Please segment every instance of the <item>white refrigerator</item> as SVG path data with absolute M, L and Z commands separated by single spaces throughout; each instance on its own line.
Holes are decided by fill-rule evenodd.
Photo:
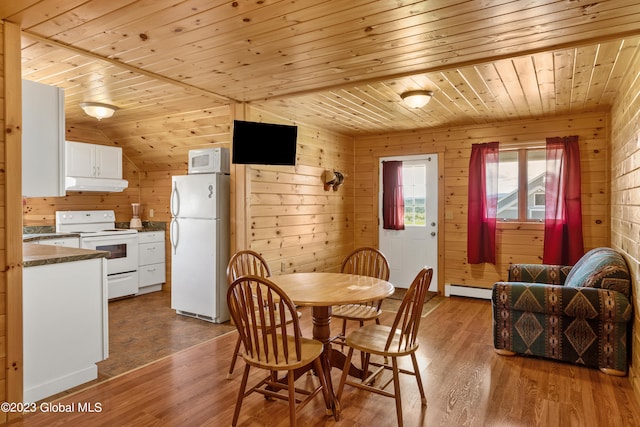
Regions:
M 179 314 L 193 317 L 220 324 L 230 319 L 226 299 L 227 288 L 226 269 L 229 259 L 229 196 L 230 183 L 228 174 L 204 174 L 176 176 L 172 177 L 170 240 L 172 260 L 171 276 L 172 308 Z

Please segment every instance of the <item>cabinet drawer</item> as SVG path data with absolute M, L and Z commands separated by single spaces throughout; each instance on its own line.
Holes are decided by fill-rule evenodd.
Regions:
M 154 243 L 145 243 L 139 245 L 139 265 L 144 265 L 165 262 L 164 242 L 156 242 Z
M 43 239 L 38 242 L 39 244 L 44 245 L 64 246 L 65 247 L 80 248 L 79 241 L 79 237 L 68 237 L 70 238 L 48 239 Z
M 140 267 L 139 273 L 139 287 L 151 286 L 150 285 L 163 283 L 166 281 L 165 268 L 165 263 L 160 263 L 158 264 L 147 265 Z
M 164 242 L 164 232 L 162 231 L 155 231 L 153 232 L 139 232 L 138 235 L 139 243 L 163 242 Z

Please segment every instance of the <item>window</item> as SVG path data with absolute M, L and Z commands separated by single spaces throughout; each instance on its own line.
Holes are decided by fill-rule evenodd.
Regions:
M 404 203 L 405 207 L 404 216 L 404 220 L 405 226 L 417 226 L 426 227 L 426 167 L 423 165 L 412 165 L 408 162 L 404 162 L 402 171 Z
M 545 215 L 545 187 L 546 153 L 545 148 L 519 148 L 500 151 L 499 156 L 499 168 L 497 214 L 497 219 L 519 221 L 544 221 Z

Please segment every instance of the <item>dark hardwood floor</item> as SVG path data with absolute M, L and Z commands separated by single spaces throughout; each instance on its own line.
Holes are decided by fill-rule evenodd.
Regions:
M 422 320 L 420 338 L 421 345 L 417 353 L 428 401 L 427 409 L 422 410 L 415 380 L 409 376 L 401 380 L 405 426 L 635 426 L 640 425 L 640 408 L 627 378 L 611 377 L 593 369 L 527 357 L 502 357 L 493 352 L 490 301 L 451 297 L 442 299 Z M 224 379 L 236 338 L 234 331 L 203 342 L 122 375 L 116 376 L 54 401 L 52 409 L 62 408 L 63 412 L 43 412 L 50 407 L 44 406 L 11 425 L 22 426 L 84 425 L 152 426 L 217 426 L 230 424 L 243 365 L 240 361 L 232 380 Z M 302 426 L 336 425 L 377 426 L 395 425 L 395 409 L 391 399 L 347 387 L 341 399 L 342 413 L 339 423 L 327 415 L 320 395 L 299 413 L 298 424 Z M 257 394 L 244 400 L 239 426 L 288 426 L 287 404 L 279 401 L 267 401 Z M 311 314 L 303 307 L 303 328 L 306 335 L 311 335 Z M 296 385 L 317 380 L 312 376 L 302 376 Z M 389 323 L 394 313 L 385 312 L 382 322 Z M 338 384 L 340 371 L 336 369 L 333 374 L 334 385 Z

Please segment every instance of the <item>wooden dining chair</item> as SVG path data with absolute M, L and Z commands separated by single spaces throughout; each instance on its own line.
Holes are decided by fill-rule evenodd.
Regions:
M 341 273 L 354 274 L 388 280 L 390 275 L 390 269 L 388 261 L 380 251 L 371 247 L 362 247 L 355 250 L 344 259 L 341 266 Z M 332 307 L 332 318 L 342 319 L 341 333 L 332 340 L 339 342 L 344 346 L 347 321 L 358 321 L 361 328 L 366 320 L 374 320 L 379 324 L 379 317 L 382 313 L 381 307 L 382 299 L 370 302 L 357 304 L 351 304 Z
M 231 258 L 227 267 L 227 278 L 229 286 L 236 278 L 246 275 L 254 275 L 262 277 L 271 277 L 271 272 L 270 267 L 260 254 L 251 250 L 242 250 L 235 253 Z M 240 337 L 237 338 L 229 370 L 226 378 L 231 380 L 237 359 L 241 355 L 240 351 L 241 341 Z
M 392 326 L 373 324 L 362 327 L 349 334 L 346 338 L 346 344 L 349 348 L 337 394 L 338 401 L 340 400 L 345 384 L 395 399 L 398 425 L 403 426 L 399 373 L 416 376 L 423 407 L 427 404 L 419 369 L 415 353 L 418 347 L 417 337 L 424 303 L 433 274 L 433 269 L 425 266 L 416 276 L 402 301 Z M 347 380 L 348 370 L 355 350 L 360 350 L 364 356 L 363 371 L 368 372 L 370 365 L 378 368 L 364 380 Z M 398 358 L 410 354 L 413 366 L 413 371 L 398 368 Z M 391 378 L 383 382 L 381 378 L 376 384 L 377 379 L 385 370 L 389 370 L 393 373 Z M 391 364 L 371 360 L 371 355 L 380 356 L 391 359 Z M 393 381 L 393 393 L 384 389 Z
M 262 394 L 266 397 L 287 400 L 289 404 L 289 426 L 296 426 L 296 412 L 309 402 L 322 390 L 328 413 L 331 409 L 329 393 L 320 358 L 323 351 L 323 344 L 319 341 L 302 337 L 295 305 L 283 291 L 268 279 L 257 276 L 242 276 L 232 282 L 228 290 L 227 301 L 231 316 L 235 324 L 244 347 L 243 357 L 246 362 L 231 426 L 236 426 L 244 398 L 254 392 Z M 296 388 L 294 370 L 312 364 L 320 382 L 312 390 Z M 247 390 L 247 381 L 252 367 L 263 369 L 269 372 L 266 377 Z M 287 382 L 279 381 L 277 373 L 286 370 Z
M 253 275 L 267 278 L 272 275 L 269 265 L 259 253 L 251 250 L 242 250 L 235 253 L 231 258 L 227 267 L 227 279 L 229 284 L 241 276 Z M 231 379 L 237 359 L 243 355 L 240 351 L 241 341 L 240 337 L 237 338 L 229 370 L 227 374 L 227 379 Z M 301 313 L 297 311 L 297 316 L 301 318 Z M 290 322 L 291 318 L 286 320 Z

